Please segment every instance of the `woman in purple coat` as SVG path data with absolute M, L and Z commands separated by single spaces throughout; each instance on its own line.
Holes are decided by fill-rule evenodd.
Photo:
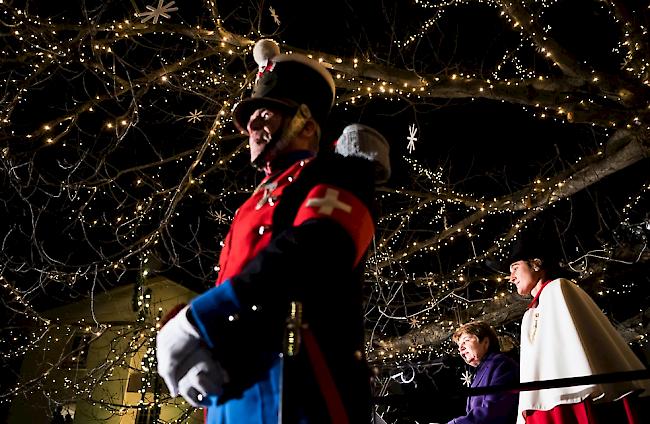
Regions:
M 459 352 L 464 361 L 471 366 L 477 368 L 471 387 L 482 387 L 509 384 L 519 382 L 519 366 L 515 360 L 500 352 L 499 340 L 495 331 L 489 324 L 479 321 L 473 321 L 462 326 L 452 335 L 452 340 L 457 343 Z M 475 424 L 479 423 L 500 424 L 515 423 L 518 403 L 518 393 L 501 392 L 487 395 L 470 396 L 467 401 L 466 415 L 452 419 L 448 424 Z

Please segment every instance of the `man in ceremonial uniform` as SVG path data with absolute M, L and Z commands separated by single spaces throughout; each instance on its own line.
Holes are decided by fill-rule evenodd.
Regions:
M 503 263 L 510 271 L 510 279 L 519 294 L 534 296 L 521 323 L 520 382 L 527 382 L 586 376 L 617 372 L 644 370 L 644 366 L 598 306 L 575 282 L 559 277 L 567 272 L 560 269 L 558 257 L 550 246 L 547 238 L 523 235 L 515 242 L 510 257 Z M 563 387 L 541 390 L 522 391 L 519 396 L 518 423 L 536 424 L 641 423 L 635 405 L 635 396 L 650 396 L 650 380 L 637 380 Z
M 207 419 L 209 423 L 285 423 L 366 423 L 370 417 L 369 371 L 365 361 L 362 297 L 362 279 L 366 253 L 375 231 L 371 209 L 376 181 L 386 181 L 390 172 L 387 141 L 372 129 L 358 125 L 345 128 L 335 150 L 318 153 L 321 129 L 334 102 L 334 82 L 328 71 L 318 63 L 299 54 L 280 54 L 276 44 L 264 39 L 253 48 L 260 69 L 252 95 L 234 108 L 234 124 L 249 136 L 251 163 L 267 174 L 248 200 L 237 210 L 221 252 L 216 287 L 197 297 L 162 328 L 158 336 L 158 368 L 173 396 L 180 394 L 194 406 L 208 406 Z

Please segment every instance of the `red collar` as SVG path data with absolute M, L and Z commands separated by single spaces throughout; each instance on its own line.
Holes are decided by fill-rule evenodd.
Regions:
M 554 280 L 546 280 L 548 281 L 544 282 L 540 288 L 540 289 L 528 306 L 528 309 L 535 307 L 536 304 L 541 293 L 546 286 L 547 285 Z
M 274 158 L 271 162 L 267 162 L 262 169 L 265 173 L 266 177 L 268 177 L 272 174 L 285 170 L 300 160 L 306 161 L 315 157 L 315 152 L 310 150 L 297 150 L 282 154 L 280 157 Z

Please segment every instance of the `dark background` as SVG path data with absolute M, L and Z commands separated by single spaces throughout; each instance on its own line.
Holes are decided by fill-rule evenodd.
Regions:
M 414 188 L 414 178 L 407 160 L 414 159 L 430 169 L 442 169 L 446 182 L 458 192 L 487 197 L 508 194 L 528 185 L 534 178 L 547 178 L 572 167 L 580 157 L 590 155 L 604 144 L 612 131 L 587 124 L 567 124 L 551 117 L 541 120 L 537 111 L 519 105 L 479 99 L 439 99 L 375 98 L 361 100 L 354 105 L 336 105 L 324 134 L 324 141 L 334 141 L 344 126 L 357 121 L 377 128 L 390 141 L 393 176 L 388 185 L 392 188 Z M 432 15 L 410 2 L 367 1 L 359 2 L 335 0 L 324 2 L 217 2 L 227 30 L 255 39 L 266 35 L 295 48 L 352 56 L 429 75 L 469 74 L 488 78 L 506 47 L 515 48 L 520 39 L 492 8 L 481 4 L 454 7 L 411 47 L 400 50 L 395 43 L 416 32 Z M 139 127 L 116 151 L 107 152 L 110 135 L 94 135 L 103 118 L 84 116 L 81 134 L 64 149 L 32 152 L 23 141 L 2 135 L 14 152 L 35 165 L 45 180 L 55 181 L 65 173 L 58 164 L 77 159 L 75 142 L 93 140 L 98 157 L 105 153 L 117 169 L 157 160 L 151 145 L 165 158 L 199 145 L 205 129 L 190 125 L 182 117 L 185 111 L 217 109 L 211 100 L 185 94 L 151 96 L 140 114 Z M 229 163 L 235 174 L 215 171 L 206 177 L 204 193 L 197 192 L 183 200 L 169 237 L 179 260 L 173 263 L 163 250 L 158 252 L 162 265 L 159 271 L 200 293 L 211 285 L 216 275 L 213 269 L 227 224 L 199 218 L 210 207 L 232 213 L 248 194 L 247 189 L 262 177 L 251 172 L 244 153 Z M 642 161 L 599 182 L 544 212 L 543 218 L 562 239 L 565 256 L 572 257 L 614 242 L 635 239 L 621 224 L 623 204 L 647 182 L 647 161 Z M 461 390 L 461 374 L 468 369 L 447 343 L 443 355 L 430 355 L 384 367 L 381 376 L 393 376 L 387 393 L 408 395 L 406 404 L 383 410 L 387 418 L 401 422 L 445 420 L 462 413 L 466 400 L 453 394 Z M 621 57 L 611 52 L 621 35 L 612 28 L 608 14 L 588 0 L 562 0 L 543 21 L 553 27 L 553 34 L 575 55 L 606 70 L 618 71 Z M 109 225 L 83 234 L 68 221 L 61 204 L 55 201 L 45 204 L 38 227 L 39 247 L 67 265 L 63 269 L 66 273 L 95 256 L 85 243 L 86 237 L 99 240 L 104 255 L 121 250 L 110 241 L 114 235 Z M 92 78 L 80 90 L 74 64 L 45 83 L 32 88 L 29 101 L 16 108 L 11 130 L 27 133 L 36 122 L 60 115 L 74 99 L 93 88 Z M 617 289 L 628 281 L 633 289 L 608 293 L 596 299 L 614 321 L 628 319 L 639 306 L 648 305 L 647 264 L 630 267 L 612 264 L 605 284 Z M 72 21 L 89 13 L 106 21 L 133 13 L 133 2 L 49 2 L 42 0 L 35 2 L 15 2 L 17 8 L 27 4 L 31 14 Z M 89 295 L 87 287 L 71 284 L 50 285 L 41 287 L 29 301 L 39 311 Z M 465 244 L 442 251 L 435 261 L 415 260 L 404 275 L 449 271 L 470 254 Z M 16 195 L 3 195 L 3 235 L 16 223 L 28 236 L 31 217 Z M 176 1 L 179 11 L 171 13 L 173 24 L 211 26 L 202 1 Z M 37 251 L 26 235 L 24 243 L 11 241 L 2 247 L 9 259 L 39 268 Z M 110 217 L 116 197 L 147 197 L 146 189 L 125 181 L 118 182 L 129 190 L 99 197 L 93 207 Z M 519 57 L 540 74 L 552 75 L 557 72 L 530 47 L 524 46 Z M 118 279 L 100 281 L 103 290 L 132 281 L 141 268 L 135 259 Z M 191 43 L 151 35 L 151 39 L 164 46 L 164 54 L 189 50 Z M 412 229 L 417 235 L 436 234 L 439 223 L 424 217 Z M 152 64 L 159 52 L 152 48 L 146 55 L 122 53 L 144 68 Z M 10 382 L 19 360 L 3 362 L 3 390 Z M 174 183 L 185 169 L 182 165 L 175 173 L 166 171 L 159 175 L 162 185 Z M 406 147 L 411 123 L 418 127 L 416 150 L 411 154 Z M 6 274 L 27 288 L 38 273 Z M 24 324 L 10 309 L 2 308 L 2 320 L 18 326 Z M 479 243 L 489 243 L 501 234 L 500 228 L 483 228 L 485 234 Z M 451 224 L 462 217 L 465 211 L 449 206 L 446 212 Z M 641 203 L 632 215 L 637 221 L 647 218 L 647 203 Z M 516 322 L 497 329 L 503 334 L 519 337 Z M 221 144 L 226 150 L 244 142 L 242 137 L 233 136 Z M 106 114 L 118 115 L 130 105 L 116 102 Z M 227 67 L 250 70 L 255 65 L 234 60 Z M 407 333 L 411 326 L 396 324 L 390 330 L 399 336 Z M 279 29 L 268 13 L 269 6 L 274 7 L 282 22 Z M 12 349 L 6 326 L 3 333 L 2 352 Z M 505 215 L 502 228 L 508 228 L 513 218 Z M 43 189 L 43 197 L 57 190 L 52 186 Z M 490 271 L 476 268 L 475 275 L 486 275 Z M 224 198 L 219 193 L 231 190 L 236 193 Z M 414 301 L 428 294 L 412 293 Z M 141 11 L 148 3 L 135 1 Z M 90 178 L 94 170 L 91 165 L 85 172 Z M 486 283 L 485 292 L 496 289 Z M 251 18 L 262 17 L 252 25 Z

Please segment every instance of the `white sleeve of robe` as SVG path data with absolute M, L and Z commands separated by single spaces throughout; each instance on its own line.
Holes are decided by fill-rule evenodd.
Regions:
M 527 311 L 522 319 L 521 334 L 520 381 L 525 382 L 646 369 L 619 333 L 587 293 L 570 280 L 556 279 L 548 284 L 540 294 L 538 306 Z M 577 403 L 589 397 L 605 401 L 615 400 L 633 391 L 646 390 L 641 396 L 650 395 L 650 380 L 644 380 L 558 388 L 535 391 L 521 391 L 519 399 L 518 422 L 523 423 L 523 412 L 527 410 L 549 410 L 558 405 Z

